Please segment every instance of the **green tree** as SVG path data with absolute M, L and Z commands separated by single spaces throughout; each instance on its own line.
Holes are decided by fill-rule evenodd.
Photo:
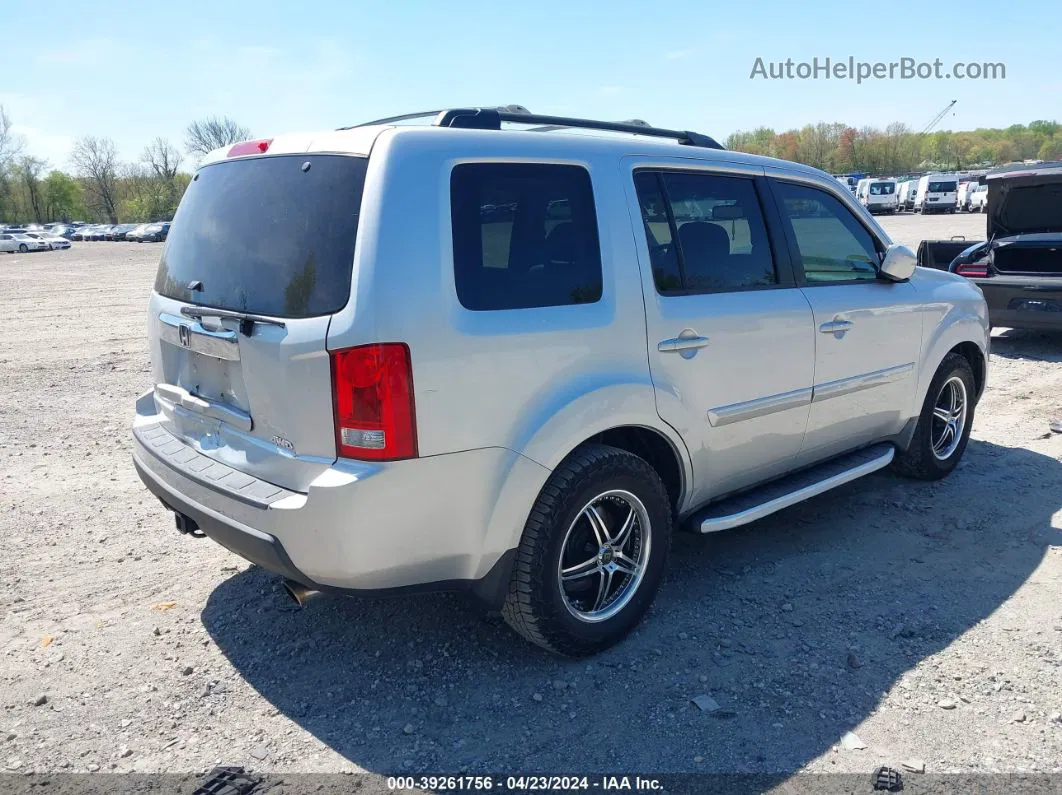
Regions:
M 82 203 L 82 190 L 80 184 L 70 176 L 58 170 L 53 170 L 43 181 L 43 193 L 46 210 L 46 217 L 50 220 L 72 221 L 84 215 L 84 209 Z

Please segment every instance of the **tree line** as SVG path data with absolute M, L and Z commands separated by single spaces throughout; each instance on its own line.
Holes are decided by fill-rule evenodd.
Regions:
M 194 161 L 216 148 L 251 138 L 251 132 L 227 117 L 215 117 L 194 121 L 187 128 L 182 149 L 165 138 L 157 137 L 146 145 L 135 161 L 123 161 L 113 140 L 103 137 L 85 136 L 75 141 L 66 169 L 53 167 L 47 161 L 26 152 L 26 142 L 13 130 L 13 124 L 4 107 L 0 104 L 0 223 L 42 223 L 74 220 L 116 224 L 171 219 L 191 177 L 182 167 L 189 158 Z
M 841 122 L 810 125 L 781 132 L 766 127 L 732 133 L 725 142 L 728 149 L 800 162 L 837 174 L 859 172 L 875 175 L 901 175 L 921 171 L 980 168 L 1027 160 L 1062 160 L 1062 125 L 1055 121 L 1037 120 L 1026 125 L 1018 124 L 1005 128 L 981 128 L 971 131 L 916 132 L 903 123 L 893 123 L 882 129 L 871 127 L 856 128 Z
M 225 116 L 193 121 L 187 128 L 182 150 L 161 136 L 147 144 L 137 160 L 123 163 L 113 140 L 86 135 L 75 142 L 66 171 L 25 152 L 25 143 L 14 131 L 4 107 L 0 105 L 0 223 L 81 220 L 114 223 L 171 219 L 191 176 L 181 168 L 187 157 L 196 160 L 214 149 L 253 137 L 251 131 Z M 899 175 L 922 171 L 988 167 L 1021 160 L 1062 160 L 1062 125 L 1054 121 L 1039 120 L 1003 128 L 981 128 L 971 131 L 916 132 L 902 123 L 893 123 L 882 129 L 871 127 L 856 128 L 841 122 L 811 124 L 779 133 L 768 127 L 732 133 L 725 142 L 729 149 L 805 163 L 832 173 L 861 172 L 878 175 Z

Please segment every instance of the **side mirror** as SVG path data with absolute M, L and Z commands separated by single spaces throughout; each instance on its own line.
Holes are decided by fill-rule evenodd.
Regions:
M 914 272 L 917 261 L 915 254 L 907 247 L 899 244 L 892 244 L 887 249 L 879 271 L 880 275 L 887 280 L 895 282 L 902 282 L 910 279 Z

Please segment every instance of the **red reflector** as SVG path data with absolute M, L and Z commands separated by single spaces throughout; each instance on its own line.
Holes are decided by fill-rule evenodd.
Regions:
M 403 343 L 386 343 L 362 346 L 336 351 L 331 354 L 331 363 L 337 452 L 339 456 L 367 460 L 392 460 L 417 457 L 418 453 L 411 365 L 409 347 Z
M 227 156 L 230 157 L 263 153 L 267 151 L 273 139 L 261 139 L 259 140 L 245 141 L 234 144 L 228 152 Z
M 970 263 L 957 266 L 955 273 L 962 276 L 969 277 L 980 277 L 984 278 L 989 276 L 988 267 L 986 263 Z

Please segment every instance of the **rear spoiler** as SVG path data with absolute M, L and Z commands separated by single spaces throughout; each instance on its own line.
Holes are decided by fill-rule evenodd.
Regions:
M 922 240 L 917 249 L 917 266 L 947 271 L 952 261 L 963 251 L 984 241 L 972 241 L 964 239 L 951 238 L 946 240 Z

